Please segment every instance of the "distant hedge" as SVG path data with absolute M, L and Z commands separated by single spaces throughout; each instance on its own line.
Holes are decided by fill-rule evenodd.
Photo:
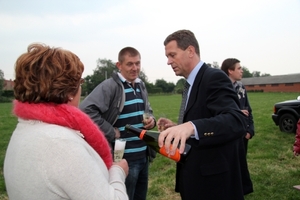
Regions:
M 2 96 L 5 97 L 14 97 L 14 93 L 13 90 L 5 90 L 3 91 L 2 92 Z
M 250 92 L 264 92 L 264 90 L 262 89 L 260 90 L 247 90 L 248 94 Z

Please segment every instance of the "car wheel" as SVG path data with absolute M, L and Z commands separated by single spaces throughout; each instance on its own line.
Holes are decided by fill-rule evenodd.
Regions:
M 291 133 L 295 133 L 296 131 L 296 126 L 297 122 L 296 118 L 292 115 L 290 114 L 285 114 L 283 115 L 282 115 L 279 121 L 279 127 L 282 132 Z

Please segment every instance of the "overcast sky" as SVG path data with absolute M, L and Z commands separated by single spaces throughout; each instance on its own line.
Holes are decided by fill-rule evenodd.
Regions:
M 0 68 L 4 73 L 5 79 L 14 79 L 14 65 L 17 58 L 27 50 L 28 45 L 34 42 L 41 42 L 53 47 L 61 47 L 77 54 L 85 66 L 84 77 L 92 74 L 96 66 L 96 59 L 109 59 L 116 63 L 118 53 L 123 47 L 130 46 L 137 48 L 140 52 L 142 57 L 142 67 L 150 82 L 160 79 L 175 83 L 180 77 L 176 77 L 171 67 L 167 65 L 167 60 L 165 56 L 163 41 L 171 33 L 180 29 L 190 29 L 196 36 L 200 46 L 201 60 L 207 63 L 217 62 L 220 66 L 224 59 L 231 57 L 241 60 L 241 65 L 248 68 L 250 72 L 257 71 L 274 75 L 280 75 L 294 73 L 300 73 L 300 0 L 153 0 L 149 1 L 139 0 L 53 0 L 0 0 Z

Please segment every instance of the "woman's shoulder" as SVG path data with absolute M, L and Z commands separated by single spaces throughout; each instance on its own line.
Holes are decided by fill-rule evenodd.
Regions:
M 83 138 L 83 136 L 79 131 L 63 126 L 55 124 L 46 123 L 42 121 L 36 120 L 26 120 L 19 118 L 17 126 L 14 132 L 18 135 L 20 135 L 20 134 L 25 137 L 33 137 L 37 139 L 40 138 L 57 139 L 61 139 L 78 140 Z

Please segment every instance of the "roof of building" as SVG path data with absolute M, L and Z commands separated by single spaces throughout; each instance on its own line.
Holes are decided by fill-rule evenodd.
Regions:
M 240 81 L 244 84 L 242 85 L 251 85 L 268 84 L 274 84 L 291 83 L 300 83 L 300 73 L 294 73 L 296 74 L 280 75 L 272 76 L 260 77 L 256 77 L 244 78 Z

